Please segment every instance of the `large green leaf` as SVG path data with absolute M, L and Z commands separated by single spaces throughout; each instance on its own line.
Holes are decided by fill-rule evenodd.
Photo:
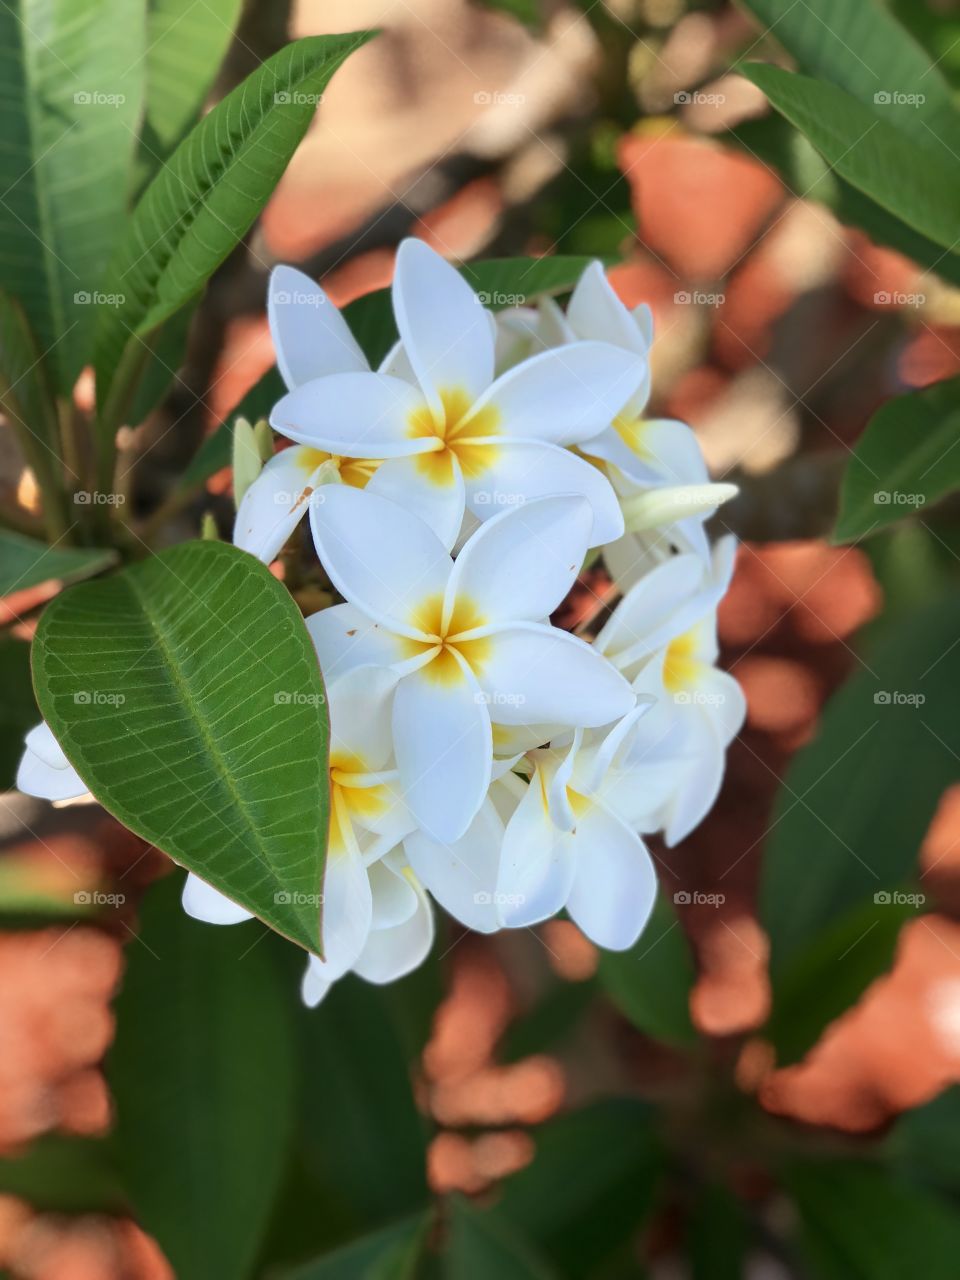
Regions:
M 960 1196 L 960 1165 L 956 1156 L 960 1145 L 960 1086 L 954 1085 L 926 1104 L 899 1116 L 884 1144 L 884 1155 L 902 1175 L 921 1183 L 933 1186 L 954 1196 Z
M 773 1010 L 764 1035 L 775 1047 L 779 1066 L 797 1060 L 816 1043 L 826 1026 L 854 1006 L 872 982 L 891 968 L 903 923 L 916 916 L 921 905 L 917 889 L 907 885 L 876 901 L 862 903 L 811 937 L 775 977 Z
M 143 908 L 139 934 L 127 947 L 127 967 L 116 1008 L 118 1033 L 108 1059 L 108 1075 L 116 1106 L 115 1150 L 129 1196 L 145 1228 L 158 1239 L 179 1280 L 208 1280 L 216 1275 L 241 1280 L 250 1275 L 280 1181 L 295 1122 L 295 1054 L 285 991 L 268 946 L 257 945 L 258 923 L 229 928 L 201 924 L 186 915 L 179 902 L 182 877 L 177 873 L 151 889 Z
M 48 1133 L 35 1139 L 21 1155 L 0 1159 L 0 1193 L 24 1199 L 36 1210 L 64 1213 L 122 1213 L 126 1208 L 126 1198 L 115 1169 L 110 1146 L 102 1140 Z
M 418 1259 L 422 1251 L 428 1220 L 426 1214 L 419 1214 L 365 1236 L 318 1259 L 283 1275 L 281 1280 L 413 1280 L 418 1270 Z
M 368 32 L 303 38 L 283 48 L 221 101 L 183 141 L 143 195 L 111 262 L 106 290 L 123 298 L 122 305 L 101 313 L 96 335 L 97 404 L 107 416 L 105 430 L 112 432 L 119 409 L 112 409 L 108 402 L 119 361 L 125 356 L 135 368 L 143 338 L 202 289 L 212 272 L 244 236 L 269 197 L 313 117 L 323 89 L 346 57 L 369 38 Z M 121 407 L 126 388 L 121 384 Z
M 41 482 L 51 473 L 59 453 L 58 423 L 53 388 L 49 380 L 47 368 L 21 305 L 0 289 L 0 404 L 8 423 L 16 429 Z
M 556 256 L 543 258 L 492 259 L 469 264 L 460 270 L 492 311 L 534 300 L 537 296 L 569 290 L 591 259 L 585 257 Z M 239 415 L 252 422 L 267 415 L 286 389 L 276 367 L 267 371 L 228 415 L 220 426 L 204 440 L 180 481 L 181 490 L 197 489 L 210 476 L 230 463 L 233 422 Z M 375 367 L 381 362 L 398 337 L 392 313 L 389 289 L 380 289 L 353 301 L 344 308 L 344 316 L 371 364 Z
M 142 132 L 141 153 L 149 167 L 156 168 L 163 162 L 196 118 L 223 60 L 239 16 L 242 0 L 148 0 L 147 18 L 146 97 Z
M 915 873 L 920 845 L 944 789 L 956 780 L 959 741 L 954 692 L 960 679 L 960 598 L 952 595 L 897 617 L 878 637 L 863 666 L 830 701 L 815 739 L 795 756 L 781 786 L 763 864 L 759 914 L 770 936 L 775 989 L 790 963 L 825 929 L 878 894 L 894 895 Z
M 834 535 L 836 541 L 848 541 L 882 529 L 960 487 L 960 378 L 955 378 L 889 401 L 872 418 L 846 466 L 840 498 L 840 512 Z
M 550 1280 L 554 1273 L 528 1242 L 514 1230 L 495 1212 L 477 1210 L 462 1198 L 455 1198 L 449 1205 L 448 1233 L 444 1255 L 444 1275 L 450 1280 L 489 1280 L 492 1276 L 502 1280 Z
M 427 1202 L 426 1165 L 427 1124 L 415 1103 L 411 1086 L 422 1035 L 410 1032 L 406 1000 L 424 993 L 431 1012 L 439 999 L 434 973 L 429 967 L 383 989 L 352 978 L 337 984 L 318 1009 L 303 1015 L 303 1054 L 311 1078 L 323 1086 L 306 1089 L 299 1133 L 308 1168 L 351 1207 L 359 1224 L 373 1225 L 415 1210 Z
M 20 758 L 23 752 L 24 734 L 41 719 L 34 700 L 30 676 L 30 647 L 27 642 L 7 633 L 0 635 L 0 789 L 7 790 L 13 787 Z
M 947 251 L 918 232 L 841 178 L 805 137 L 780 116 L 772 115 L 744 122 L 730 132 L 730 139 L 762 162 L 775 168 L 791 191 L 800 198 L 818 201 L 826 205 L 841 222 L 861 228 L 876 242 L 895 249 L 928 270 L 955 284 L 960 284 L 960 253 Z
M 653 1129 L 653 1111 L 635 1100 L 620 1099 L 601 1102 L 553 1119 L 533 1132 L 536 1153 L 532 1163 L 505 1182 L 499 1209 L 523 1238 L 531 1239 L 560 1274 L 580 1280 L 601 1262 L 616 1257 L 643 1225 L 653 1204 L 662 1167 L 662 1154 Z M 609 1274 L 618 1274 L 612 1265 Z
M 773 106 L 806 135 L 821 154 L 840 175 L 887 210 L 946 249 L 952 249 L 960 233 L 960 169 L 954 156 L 932 133 L 927 146 L 894 126 L 885 118 L 835 86 L 763 64 L 747 64 L 742 72 L 764 91 Z
M 49 546 L 37 540 L 6 530 L 0 530 L 0 596 L 22 591 L 52 579 L 74 580 L 97 573 L 116 562 L 116 554 L 109 549 L 75 548 L 64 546 Z
M 95 315 L 116 309 L 102 286 L 104 268 L 123 226 L 127 187 L 141 105 L 145 24 L 142 7 L 127 0 L 12 0 L 0 6 L 0 79 L 4 86 L 2 116 L 4 136 L 0 159 L 0 285 L 20 299 L 62 391 L 69 391 L 86 357 Z
M 602 952 L 599 965 L 599 979 L 606 992 L 621 1011 L 639 1030 L 656 1039 L 680 1046 L 688 1046 L 697 1042 L 697 1034 L 690 1019 L 689 998 L 696 974 L 688 941 L 674 911 L 660 893 L 651 919 L 638 942 L 627 952 Z
M 877 1167 L 860 1162 L 832 1160 L 791 1165 L 784 1180 L 798 1207 L 801 1223 L 801 1241 L 810 1269 L 808 1274 L 820 1280 L 902 1280 L 907 1276 L 922 1276 L 926 1280 L 955 1280 L 960 1246 L 960 1214 L 943 1200 L 914 1188 Z
M 34 644 L 34 681 L 42 713 L 90 791 L 122 822 L 294 941 L 320 951 L 320 897 L 328 816 L 327 723 L 323 686 L 313 647 L 291 596 L 256 559 L 224 543 L 185 543 L 111 577 L 63 592 L 43 613 Z
M 922 145 L 930 145 L 931 132 L 951 140 L 960 135 L 960 118 L 954 110 L 949 86 L 924 50 L 883 4 L 873 0 L 809 0 L 786 6 L 779 0 L 741 0 L 742 6 L 755 15 L 793 57 L 801 74 L 835 85 L 870 108 L 874 107 L 898 129 L 913 134 Z

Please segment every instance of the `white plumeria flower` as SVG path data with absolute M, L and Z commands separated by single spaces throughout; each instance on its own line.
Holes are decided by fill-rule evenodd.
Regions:
M 366 872 L 370 896 L 370 925 L 361 948 L 346 969 L 311 955 L 301 986 L 301 995 L 305 1004 L 313 1008 L 324 998 L 333 982 L 348 970 L 374 984 L 386 984 L 402 977 L 419 966 L 430 952 L 434 935 L 433 911 L 422 885 L 399 851 L 393 851 L 368 867 Z
M 648 706 L 640 705 L 603 733 L 577 730 L 568 749 L 542 749 L 527 755 L 533 772 L 528 786 L 510 775 L 519 801 L 505 828 L 494 898 L 507 926 L 528 926 L 551 917 L 564 906 L 581 930 L 598 945 L 615 951 L 630 948 L 640 935 L 653 909 L 657 885 L 655 869 L 644 842 L 611 801 L 633 730 Z
M 56 803 L 60 803 L 89 797 L 88 789 L 68 760 L 45 720 L 29 731 L 25 739 L 25 748 L 18 770 L 16 781 L 16 788 L 24 794 Z
M 494 335 L 489 316 L 459 272 L 421 241 L 412 238 L 399 246 L 392 299 L 402 348 L 387 359 L 411 380 L 386 373 L 344 372 L 309 382 L 286 395 L 274 408 L 271 423 L 289 438 L 336 455 L 384 460 L 367 487 L 418 512 L 448 549 L 457 542 L 466 509 L 481 522 L 511 504 L 557 493 L 578 493 L 589 501 L 593 518 L 588 540 L 591 547 L 618 538 L 624 527 L 615 495 L 605 477 L 563 446 L 581 443 L 603 430 L 643 377 L 646 363 L 637 354 L 601 342 L 578 342 L 528 359 L 498 378 L 494 378 Z
M 601 725 L 626 713 L 635 701 L 628 684 L 591 646 L 543 621 L 563 599 L 576 579 L 589 540 L 592 517 L 588 503 L 578 496 L 543 498 L 494 517 L 472 535 L 454 562 L 433 531 L 411 511 L 371 493 L 341 486 L 326 488 L 311 501 L 311 519 L 317 551 L 331 580 L 347 602 L 307 619 L 324 672 L 333 680 L 344 670 L 368 664 L 390 666 L 399 676 L 391 724 L 402 793 L 419 826 L 441 843 L 463 836 L 479 809 L 492 778 L 493 720 L 508 725 Z
M 629 749 L 629 764 L 635 776 L 620 792 L 621 811 L 643 831 L 664 830 L 667 844 L 675 844 L 696 827 L 713 805 L 722 783 L 726 749 L 743 724 L 747 705 L 737 680 L 715 667 L 719 654 L 716 632 L 716 607 L 728 588 L 734 565 L 736 541 L 730 536 L 717 543 L 709 572 L 695 555 L 676 556 L 653 569 L 622 600 L 594 644 L 633 681 L 635 693 L 655 699 L 654 708 L 635 729 Z
M 311 278 L 290 266 L 277 266 L 271 273 L 268 290 L 267 314 L 279 371 L 289 391 L 331 373 L 369 373 L 370 366 L 339 310 Z M 321 484 L 340 482 L 362 488 L 368 483 L 378 464 L 376 460 L 331 456 L 330 452 L 300 444 L 283 450 L 270 459 L 247 490 L 237 510 L 233 537 L 234 544 L 267 563 L 274 559 L 305 515 L 310 494 Z

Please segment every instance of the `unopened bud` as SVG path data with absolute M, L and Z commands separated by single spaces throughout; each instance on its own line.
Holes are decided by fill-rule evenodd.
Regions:
M 237 508 L 250 486 L 259 475 L 262 468 L 262 462 L 253 426 L 244 418 L 238 417 L 234 423 L 232 457 L 234 500 Z
M 672 486 L 651 489 L 623 501 L 622 508 L 627 532 L 640 532 L 670 524 L 686 517 L 707 514 L 734 497 L 739 491 L 736 485 L 724 483 Z
M 202 518 L 200 535 L 202 540 L 213 541 L 219 540 L 219 531 L 214 516 L 209 512 L 205 512 Z
M 258 453 L 262 462 L 266 463 L 271 459 L 274 453 L 274 440 L 273 433 L 266 419 L 260 419 L 255 424 L 253 430 Z

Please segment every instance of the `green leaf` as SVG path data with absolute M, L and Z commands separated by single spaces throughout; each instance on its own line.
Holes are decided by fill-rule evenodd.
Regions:
M 957 210 L 960 205 L 960 172 L 953 156 L 932 133 L 928 146 L 899 130 L 873 110 L 834 86 L 763 64 L 748 64 L 742 72 L 766 94 L 772 105 L 805 134 L 838 174 L 910 226 L 948 250 L 954 247 L 959 231 Z
M 932 62 L 947 81 L 955 87 L 960 83 L 960 14 L 940 8 L 936 0 L 892 0 L 891 8 L 901 22 L 921 44 L 927 52 Z
M 850 541 L 884 528 L 960 487 L 960 377 L 887 401 L 869 422 L 846 467 L 840 497 L 840 512 L 834 535 L 835 542 Z
M 150 353 L 145 359 L 144 369 L 139 381 L 127 416 L 130 423 L 140 425 L 157 408 L 170 389 L 184 362 L 190 329 L 196 309 L 195 305 L 189 305 L 183 308 L 162 325 L 150 342 Z
M 186 138 L 147 189 L 109 266 L 107 291 L 124 297 L 123 305 L 101 313 L 95 343 L 98 407 L 106 417 L 104 428 L 110 434 L 115 427 L 107 400 L 121 359 L 125 360 L 125 377 L 136 364 L 141 340 L 200 291 L 211 274 L 244 236 L 263 207 L 314 116 L 317 101 L 334 72 L 349 55 L 369 38 L 369 32 L 307 37 L 282 48 L 218 104 Z
M 487 1280 L 495 1276 L 499 1280 L 550 1280 L 554 1273 L 543 1259 L 494 1212 L 475 1209 L 464 1199 L 457 1197 L 450 1202 L 449 1232 L 444 1255 L 444 1274 L 451 1280 Z
M 39 722 L 40 717 L 33 695 L 30 673 L 30 644 L 7 633 L 0 635 L 0 789 L 7 790 L 13 787 L 18 765 L 23 752 L 23 740 L 27 731 Z
M 47 581 L 58 579 L 68 581 L 93 575 L 115 563 L 117 558 L 112 550 L 51 546 L 8 530 L 0 530 L 0 596 L 22 591 Z
M 691 1280 L 741 1280 L 746 1273 L 746 1262 L 750 1241 L 750 1232 L 743 1203 L 721 1184 L 708 1184 L 700 1189 L 690 1219 L 687 1236 L 687 1250 L 691 1266 Z
M 4 144 L 0 154 L 0 285 L 22 302 L 43 352 L 47 352 L 61 392 L 69 392 L 87 355 L 95 315 L 111 307 L 101 290 L 105 265 L 123 227 L 127 187 L 141 105 L 145 23 L 141 7 L 122 0 L 12 0 L 0 6 L 0 77 L 4 85 L 3 114 Z
M 791 55 L 803 75 L 835 85 L 868 107 L 877 107 L 891 124 L 915 137 L 923 146 L 931 143 L 931 130 L 948 138 L 960 135 L 960 119 L 954 111 L 950 88 L 925 51 L 887 9 L 873 0 L 809 0 L 787 7 L 779 0 L 740 0 L 744 7 L 758 18 Z M 890 100 L 877 102 L 878 95 Z
M 9 424 L 16 428 L 21 439 L 25 436 L 34 443 L 27 446 L 28 460 L 38 473 L 42 482 L 59 455 L 59 431 L 54 393 L 44 361 L 21 305 L 0 289 L 0 404 Z
M 760 161 L 775 168 L 791 191 L 801 198 L 820 202 L 833 211 L 840 222 L 861 228 L 875 241 L 898 251 L 928 270 L 955 284 L 960 284 L 960 253 L 948 252 L 904 223 L 840 177 L 802 134 L 781 117 L 770 115 L 763 118 L 744 122 L 731 131 L 729 138 Z
M 546 294 L 569 290 L 591 259 L 586 257 L 555 256 L 541 259 L 495 259 L 469 264 L 460 269 L 472 286 L 483 294 L 490 309 L 497 310 Z M 200 487 L 211 475 L 230 464 L 233 423 L 239 415 L 253 422 L 268 415 L 286 390 L 278 371 L 274 366 L 264 374 L 214 432 L 207 436 L 181 478 L 178 490 L 187 491 Z M 377 367 L 397 340 L 389 289 L 380 289 L 353 301 L 344 308 L 344 316 L 372 366 Z
M 534 1242 L 560 1274 L 580 1280 L 601 1262 L 616 1254 L 644 1222 L 651 1209 L 662 1169 L 662 1154 L 653 1130 L 653 1113 L 646 1105 L 628 1098 L 601 1102 L 555 1118 L 535 1130 L 536 1153 L 532 1163 L 505 1182 L 499 1208 L 520 1234 Z
M 182 877 L 177 874 L 152 887 L 144 904 L 138 937 L 128 943 L 126 972 L 116 1007 L 118 1032 L 106 1065 L 116 1107 L 115 1151 L 131 1200 L 145 1229 L 157 1238 L 179 1280 L 208 1280 L 215 1275 L 240 1280 L 250 1275 L 280 1181 L 295 1122 L 295 1056 L 285 988 L 274 965 L 271 947 L 258 945 L 257 924 L 225 928 L 200 923 L 187 916 L 180 904 Z
M 682 1048 L 696 1043 L 698 1038 L 690 1018 L 689 999 L 696 974 L 689 944 L 673 909 L 660 893 L 651 919 L 638 942 L 627 952 L 602 952 L 598 972 L 600 983 L 619 1010 L 644 1034 Z
M 854 1006 L 871 983 L 891 968 L 903 923 L 917 915 L 919 904 L 914 888 L 888 892 L 889 901 L 862 903 L 810 939 L 775 978 L 773 1012 L 764 1033 L 776 1049 L 778 1066 L 797 1060 L 815 1044 L 826 1026 Z
M 801 1242 L 812 1274 L 819 1280 L 902 1280 L 906 1276 L 922 1276 L 926 1280 L 955 1280 L 957 1255 L 960 1251 L 960 1216 L 952 1206 L 887 1174 L 883 1169 L 863 1163 L 833 1160 L 793 1164 L 786 1172 L 783 1182 L 794 1198 L 801 1217 Z
M 66 591 L 44 610 L 34 643 L 34 681 L 41 711 L 74 767 L 95 797 L 127 826 L 303 947 L 320 952 L 320 896 L 328 818 L 327 719 L 319 666 L 303 621 L 290 595 L 259 561 L 226 543 L 186 542 L 112 577 Z
M 830 700 L 815 738 L 794 757 L 780 788 L 764 860 L 760 896 L 760 918 L 771 939 L 771 972 L 776 987 L 789 963 L 823 930 L 880 893 L 893 893 L 915 873 L 919 848 L 943 791 L 956 779 L 956 752 L 960 747 L 953 691 L 960 680 L 960 599 L 954 593 L 885 625 L 866 658 L 867 663 Z
M 163 163 L 199 114 L 229 45 L 239 16 L 240 0 L 206 0 L 199 4 L 186 0 L 148 0 L 147 15 L 146 99 L 141 154 L 148 168 L 154 169 Z
M 418 992 L 430 992 L 426 1003 L 432 1012 L 439 997 L 434 976 L 429 967 L 383 989 L 350 977 L 337 984 L 318 1009 L 303 1015 L 304 1057 L 311 1080 L 322 1081 L 322 1088 L 307 1089 L 300 1121 L 300 1135 L 307 1167 L 352 1207 L 360 1224 L 376 1224 L 402 1213 L 414 1211 L 427 1202 L 426 1165 L 427 1126 L 414 1101 L 411 1084 L 423 1033 L 410 1035 L 406 1001 Z
M 960 1145 L 960 1086 L 952 1086 L 928 1103 L 904 1114 L 899 1117 L 884 1143 L 884 1155 L 898 1173 L 917 1182 L 937 1188 L 954 1196 L 960 1195 L 960 1167 L 957 1160 L 957 1152 Z
M 0 1193 L 24 1199 L 36 1210 L 64 1213 L 123 1213 L 126 1207 L 124 1192 L 115 1170 L 110 1146 L 102 1140 L 67 1136 L 52 1133 L 36 1138 L 22 1155 L 0 1159 Z
M 281 1280 L 412 1280 L 417 1274 L 417 1263 L 423 1248 L 424 1238 L 429 1222 L 428 1216 L 422 1213 L 375 1232 L 334 1251 L 313 1262 L 282 1275 Z

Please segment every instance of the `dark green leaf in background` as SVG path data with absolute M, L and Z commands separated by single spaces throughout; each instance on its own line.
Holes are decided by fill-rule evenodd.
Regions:
M 269 945 L 258 945 L 262 926 L 254 922 L 229 928 L 207 925 L 187 917 L 180 904 L 182 877 L 176 873 L 152 888 L 144 904 L 138 935 L 126 947 L 127 966 L 117 1004 L 117 1034 L 108 1059 L 108 1076 L 116 1104 L 116 1127 L 112 1139 L 128 1193 L 143 1227 L 157 1238 L 179 1280 L 209 1280 L 216 1275 L 241 1280 L 250 1275 L 280 1180 L 296 1120 L 295 1055 L 288 994 Z
M 954 694 L 960 680 L 960 599 L 955 595 L 906 612 L 880 628 L 866 652 L 863 665 L 828 703 L 815 739 L 793 758 L 780 792 L 765 853 L 760 896 L 760 917 L 770 937 L 775 1018 L 779 993 L 791 970 L 809 964 L 813 973 L 822 975 L 825 962 L 819 939 L 825 930 L 837 928 L 835 966 L 847 965 L 864 980 L 863 955 L 857 955 L 852 932 L 839 923 L 859 908 L 897 909 L 896 896 L 917 872 L 919 849 L 942 793 L 957 777 L 958 725 Z M 833 997 L 820 978 L 809 991 L 809 1000 L 832 1010 Z M 865 937 L 871 923 L 865 917 L 861 930 Z M 842 984 L 835 971 L 829 981 Z
M 366 33 L 307 37 L 284 47 L 221 101 L 183 141 L 146 191 L 110 264 L 106 289 L 124 298 L 122 305 L 101 312 L 96 337 L 97 404 L 103 414 L 117 369 L 126 349 L 134 364 L 141 340 L 200 291 L 212 273 L 245 234 L 268 199 L 314 115 L 323 89 L 342 62 L 370 36 Z M 116 425 L 107 412 L 106 430 L 112 432 Z
M 418 1260 L 422 1252 L 429 1221 L 426 1214 L 420 1214 L 369 1234 L 318 1259 L 283 1275 L 281 1280 L 414 1280 L 418 1273 Z
M 506 1223 L 496 1211 L 475 1208 L 468 1202 L 458 1197 L 450 1201 L 448 1231 L 444 1255 L 444 1275 L 447 1280 L 489 1280 L 494 1276 L 499 1280 L 551 1280 L 556 1275 L 525 1239 Z
M 789 1167 L 784 1182 L 795 1200 L 800 1216 L 800 1243 L 812 1276 L 819 1280 L 902 1280 L 909 1276 L 921 1276 L 926 1280 L 955 1280 L 960 1249 L 960 1214 L 944 1200 L 915 1188 L 881 1168 L 861 1162 L 833 1160 L 798 1163 Z
M 849 541 L 883 528 L 918 511 L 960 487 L 960 378 L 955 378 L 886 402 L 871 420 L 857 444 L 844 474 L 839 516 L 834 535 L 836 541 Z
M 124 224 L 127 190 L 142 102 L 145 20 L 143 7 L 128 0 L 10 0 L 0 6 L 0 83 L 2 90 L 3 143 L 0 160 L 0 286 L 21 301 L 61 392 L 69 392 L 89 352 L 96 317 L 117 311 L 103 286 L 104 269 Z
M 22 1154 L 3 1157 L 0 1161 L 0 1193 L 26 1200 L 34 1210 L 62 1213 L 124 1213 L 128 1207 L 125 1195 L 116 1171 L 113 1151 L 105 1140 L 48 1133 L 33 1140 Z
M 697 1042 L 697 1034 L 690 1019 L 689 998 L 696 974 L 689 943 L 672 906 L 660 892 L 650 920 L 638 942 L 627 952 L 601 952 L 598 972 L 600 983 L 616 1006 L 644 1034 L 680 1047 L 687 1047 Z
M 49 546 L 39 541 L 11 531 L 0 530 L 0 596 L 22 591 L 47 581 L 58 579 L 69 581 L 93 575 L 114 564 L 117 558 L 116 553 L 109 549 L 77 548 L 66 546 Z
M 291 595 L 255 558 L 224 543 L 184 543 L 112 577 L 65 591 L 44 610 L 34 643 L 34 682 L 42 714 L 89 789 L 123 823 L 302 946 L 319 951 L 321 891 L 328 813 L 326 705 L 314 649 Z

